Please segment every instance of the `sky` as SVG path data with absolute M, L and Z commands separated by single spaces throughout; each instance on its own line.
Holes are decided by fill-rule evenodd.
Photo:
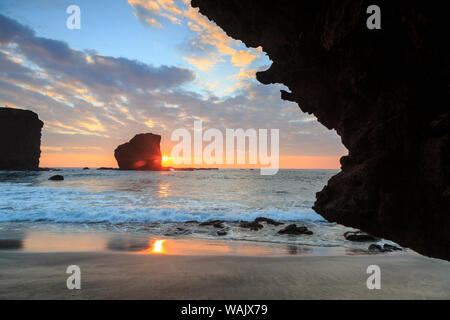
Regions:
M 270 68 L 271 61 L 262 48 L 248 48 L 240 41 L 229 38 L 221 28 L 190 6 L 190 0 L 33 0 L 1 0 L 0 5 L 0 105 L 36 111 L 43 122 L 41 167 L 117 167 L 113 154 L 117 146 L 130 140 L 135 134 L 149 132 L 162 135 L 162 153 L 169 156 L 174 143 L 170 139 L 172 131 L 181 127 L 192 131 L 194 120 L 203 120 L 203 128 L 232 129 L 280 129 L 280 168 L 339 168 L 339 158 L 347 153 L 336 133 L 323 127 L 314 116 L 303 113 L 295 103 L 280 100 L 280 89 L 290 90 L 281 84 L 262 85 L 255 78 L 255 73 Z M 66 20 L 71 15 L 65 11 L 69 5 L 78 5 L 81 11 L 81 29 L 67 29 Z

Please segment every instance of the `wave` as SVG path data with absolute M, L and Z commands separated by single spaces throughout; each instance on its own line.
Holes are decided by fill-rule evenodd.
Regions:
M 321 222 L 326 220 L 311 209 L 300 209 L 282 210 L 274 208 L 268 208 L 256 210 L 248 210 L 242 211 L 242 209 L 222 210 L 197 210 L 193 211 L 177 208 L 145 208 L 121 210 L 108 208 L 97 208 L 99 209 L 79 210 L 74 209 L 54 212 L 36 210 L 19 212 L 15 211 L 5 212 L 0 212 L 0 222 L 23 222 L 28 221 L 33 222 L 42 221 L 68 223 L 99 223 L 103 222 L 112 223 L 130 223 L 134 222 L 139 223 L 166 222 L 184 222 L 194 220 L 201 222 L 212 220 L 239 221 L 251 221 L 261 216 L 281 221 L 302 221 Z

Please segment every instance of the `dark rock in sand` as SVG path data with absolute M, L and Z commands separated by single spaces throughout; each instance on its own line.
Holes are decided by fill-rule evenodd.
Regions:
M 192 234 L 192 231 L 179 227 L 175 228 L 175 230 L 170 230 L 164 233 L 165 236 L 185 235 Z
M 374 237 L 371 235 L 364 232 L 358 231 L 349 231 L 344 233 L 344 236 L 346 240 L 357 242 L 365 242 L 376 241 L 380 239 Z
M 183 223 L 187 224 L 198 224 L 199 222 L 195 220 L 190 220 Z
M 285 227 L 285 228 L 277 232 L 280 234 L 299 235 L 305 234 L 306 235 L 312 235 L 313 233 L 313 232 L 307 229 L 308 228 L 303 226 L 297 227 L 296 224 L 292 224 Z
M 65 178 L 61 175 L 53 175 L 55 176 L 51 176 L 48 180 L 55 181 L 63 181 L 64 179 Z
M 162 167 L 161 162 L 162 157 L 161 155 L 160 146 L 161 136 L 150 133 L 137 135 L 127 143 L 121 145 L 116 148 L 114 155 L 117 161 L 120 170 L 142 170 L 157 171 L 166 170 Z
M 388 252 L 397 251 L 401 251 L 402 249 L 396 246 L 391 245 L 387 244 L 384 244 L 383 247 L 377 244 L 371 244 L 368 249 L 372 252 Z
M 37 114 L 31 111 L 11 108 L 0 108 L 0 170 L 39 170 L 39 161 L 41 152 L 40 148 L 41 140 L 41 130 L 43 126 L 43 122 L 39 119 Z
M 388 239 L 426 255 L 450 260 L 450 151 L 450 119 L 449 70 L 448 21 L 447 12 L 431 1 L 383 1 L 381 8 L 381 30 L 370 30 L 366 27 L 367 9 L 374 2 L 368 0 L 352 1 L 330 0 L 302 1 L 281 0 L 276 2 L 265 0 L 193 0 L 191 4 L 220 26 L 231 37 L 241 40 L 249 47 L 262 47 L 273 62 L 268 70 L 257 73 L 257 79 L 264 84 L 283 83 L 292 92 L 281 91 L 282 99 L 298 103 L 303 112 L 313 114 L 326 128 L 336 130 L 349 153 L 341 159 L 342 171 L 328 181 L 327 185 L 318 195 L 313 209 L 329 221 L 360 229 L 379 237 Z
M 224 221 L 222 220 L 212 220 L 198 224 L 201 226 L 212 226 L 216 228 L 224 228 L 224 224 L 223 226 Z
M 0 239 L 0 250 L 18 250 L 23 248 L 23 243 L 24 241 L 20 239 Z
M 277 226 L 284 224 L 282 223 L 269 218 L 261 217 L 259 217 L 254 220 L 254 221 L 258 223 L 263 222 L 265 222 L 272 225 Z
M 226 227 L 222 224 L 224 223 L 217 223 L 213 224 L 213 227 L 216 228 L 222 228 Z
M 222 230 L 218 231 L 217 232 L 218 237 L 219 236 L 223 236 L 227 235 L 227 232 Z
M 383 246 L 383 250 L 386 251 L 390 252 L 391 251 L 402 251 L 402 248 L 399 248 L 399 247 L 387 244 L 384 244 Z
M 247 228 L 253 231 L 257 231 L 263 228 L 264 226 L 261 224 L 255 221 L 251 222 L 242 222 L 240 225 L 240 227 L 245 228 Z
M 371 244 L 368 249 L 369 251 L 374 252 L 384 252 L 384 249 L 379 245 L 375 244 Z

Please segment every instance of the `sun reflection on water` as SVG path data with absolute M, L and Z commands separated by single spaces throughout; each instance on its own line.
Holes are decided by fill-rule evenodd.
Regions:
M 153 242 L 153 246 L 152 244 L 150 253 L 164 253 L 164 249 L 163 245 L 165 241 L 166 240 L 156 240 Z
M 171 185 L 168 183 L 159 183 L 158 186 L 158 188 L 156 196 L 160 198 L 165 198 L 170 196 L 171 194 Z

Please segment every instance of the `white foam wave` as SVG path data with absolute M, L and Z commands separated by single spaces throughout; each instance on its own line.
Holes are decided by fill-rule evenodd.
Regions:
M 183 222 L 194 220 L 201 222 L 211 220 L 240 221 L 251 221 L 260 216 L 282 221 L 326 221 L 311 209 L 280 210 L 273 208 L 269 208 L 258 210 L 219 210 L 209 211 L 205 210 L 189 211 L 177 208 L 157 208 L 145 209 L 113 210 L 110 208 L 93 209 L 54 211 L 47 211 L 33 210 L 22 212 L 7 210 L 2 213 L 0 209 L 0 222 L 37 221 L 62 222 L 75 223 L 97 223 L 101 222 L 118 223 L 122 223 L 137 222 L 141 223 L 152 222 Z

